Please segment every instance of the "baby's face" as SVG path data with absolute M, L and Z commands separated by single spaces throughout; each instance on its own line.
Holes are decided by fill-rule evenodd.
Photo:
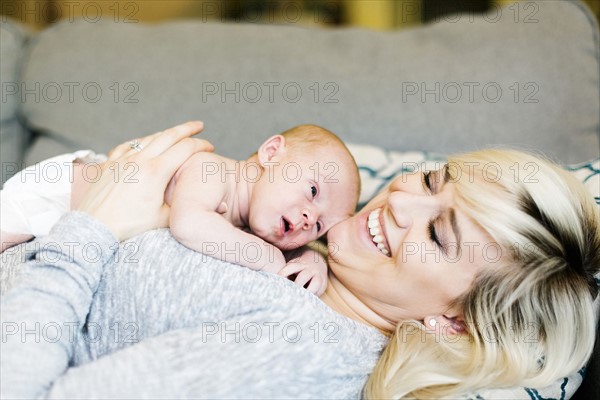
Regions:
M 334 225 L 352 215 L 356 206 L 358 186 L 356 167 L 339 154 L 341 150 L 336 152 L 317 152 L 299 157 L 288 157 L 267 168 L 261 179 L 256 185 L 250 204 L 249 215 L 249 225 L 253 233 L 283 250 L 298 248 L 323 235 Z

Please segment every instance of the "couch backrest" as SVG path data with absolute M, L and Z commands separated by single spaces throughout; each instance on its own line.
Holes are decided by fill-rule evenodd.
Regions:
M 397 150 L 419 149 L 448 153 L 500 144 L 540 150 L 566 163 L 597 157 L 600 144 L 599 54 L 597 25 L 581 3 L 566 1 L 523 2 L 518 7 L 495 9 L 485 16 L 455 16 L 427 26 L 397 32 L 377 32 L 358 29 L 306 29 L 298 27 L 211 23 L 192 21 L 153 25 L 117 23 L 62 22 L 38 34 L 29 44 L 22 68 L 20 115 L 28 125 L 44 135 L 30 149 L 27 160 L 31 163 L 68 149 L 87 148 L 104 151 L 129 138 L 159 130 L 185 120 L 202 119 L 206 124 L 205 136 L 212 140 L 221 154 L 239 158 L 247 157 L 266 137 L 303 122 L 324 125 L 348 141 L 371 143 Z

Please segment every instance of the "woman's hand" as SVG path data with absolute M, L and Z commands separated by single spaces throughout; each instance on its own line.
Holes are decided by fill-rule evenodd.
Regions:
M 192 121 L 137 140 L 122 144 L 110 152 L 108 161 L 101 165 L 101 177 L 90 185 L 76 210 L 88 213 L 106 225 L 120 241 L 149 230 L 168 226 L 169 216 L 169 207 L 164 201 L 164 192 L 173 175 L 184 162 L 197 151 L 213 151 L 213 146 L 208 141 L 189 138 L 203 129 L 203 123 L 199 121 Z

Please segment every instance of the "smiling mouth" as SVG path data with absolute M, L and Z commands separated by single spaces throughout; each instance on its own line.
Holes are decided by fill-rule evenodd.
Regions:
M 385 234 L 381 226 L 380 216 L 381 208 L 373 210 L 368 217 L 367 224 L 372 240 L 376 245 L 379 251 L 384 255 L 390 257 L 391 253 L 386 239 Z

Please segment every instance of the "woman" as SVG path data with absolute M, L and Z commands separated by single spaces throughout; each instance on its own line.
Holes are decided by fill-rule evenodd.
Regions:
M 227 265 L 180 247 L 165 230 L 149 232 L 115 248 L 115 243 L 149 229 L 166 226 L 168 215 L 161 196 L 173 172 L 195 151 L 210 150 L 209 144 L 185 138 L 200 130 L 196 124 L 188 124 L 145 139 L 141 152 L 122 145 L 110 156 L 113 164 L 138 163 L 140 185 L 114 184 L 108 174 L 91 188 L 78 210 L 62 220 L 35 251 L 3 299 L 2 397 L 328 397 L 356 397 L 377 362 L 364 393 L 369 397 L 452 397 L 482 388 L 518 385 L 545 385 L 582 367 L 592 350 L 595 324 L 592 305 L 597 289 L 592 275 L 599 269 L 600 239 L 598 212 L 589 195 L 568 174 L 543 161 L 516 152 L 486 151 L 452 158 L 444 170 L 400 177 L 352 218 L 335 226 L 328 234 L 331 272 L 327 290 L 320 300 L 282 278 Z M 36 324 L 47 327 L 62 326 L 61 335 L 32 340 L 22 333 Z M 533 160 L 539 168 L 531 181 L 524 184 L 522 177 Z M 95 252 L 82 251 L 93 240 Z M 499 167 L 494 174 L 488 167 L 491 162 Z M 67 337 L 63 326 L 75 327 Z M 538 337 L 531 342 L 532 324 Z M 377 363 L 389 335 L 389 344 Z M 313 255 L 305 252 L 296 262 Z

